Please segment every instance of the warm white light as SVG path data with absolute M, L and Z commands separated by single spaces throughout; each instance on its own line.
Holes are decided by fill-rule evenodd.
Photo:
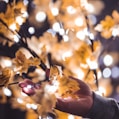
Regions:
M 27 18 L 28 18 L 29 15 L 27 11 L 24 11 L 22 15 L 22 17 Z
M 119 28 L 113 28 L 112 30 L 112 34 L 114 37 L 119 36 Z
M 35 104 L 31 104 L 31 108 L 35 110 L 39 107 Z
M 102 76 L 102 72 L 100 71 L 98 71 L 97 74 L 98 79 L 100 79 Z
M 54 16 L 57 16 L 59 13 L 59 9 L 54 7 L 55 8 L 51 8 L 51 11 Z
M 86 35 L 85 35 L 84 31 L 78 31 L 76 34 L 77 38 L 81 39 L 79 40 L 84 40 Z
M 105 78 L 109 78 L 111 76 L 111 72 L 110 68 L 105 68 L 103 71 L 103 75 Z
M 112 77 L 115 78 L 119 78 L 119 67 L 113 67 L 112 70 Z
M 104 96 L 106 93 L 106 89 L 105 88 L 100 86 L 97 92 L 96 90 L 95 93 L 101 96 Z
M 31 104 L 27 103 L 26 106 L 28 109 L 31 109 Z
M 70 115 L 69 113 L 68 118 L 69 119 L 75 119 L 74 115 Z
M 106 94 L 106 89 L 103 87 L 99 87 L 99 91 L 103 94 Z
M 90 59 L 88 59 L 86 60 L 88 65 L 89 65 L 90 69 L 97 69 L 98 67 L 98 63 L 94 60 L 95 61 L 91 61 Z
M 77 75 L 78 79 L 81 79 L 81 81 L 84 77 L 84 71 L 80 70 L 82 69 L 76 68 L 74 66 L 73 70 L 74 68 L 73 73 L 75 73 Z
M 105 54 L 103 61 L 106 66 L 110 66 L 113 62 L 113 57 L 112 56 L 107 54 L 106 56 Z
M 60 30 L 60 24 L 57 22 L 53 24 L 53 30 L 57 32 L 61 31 Z
M 94 40 L 94 35 L 95 34 L 91 33 L 90 32 L 89 37 L 91 40 Z
M 17 16 L 19 17 L 16 17 L 16 22 L 20 25 L 22 25 L 24 21 L 24 20 L 21 16 Z
M 82 17 L 77 17 L 79 18 L 76 18 L 74 22 L 75 22 L 76 25 L 80 27 L 81 25 L 82 27 L 84 23 L 84 19 L 83 21 Z
M 29 96 L 28 95 L 21 91 L 21 95 L 25 97 Z
M 17 102 L 21 104 L 23 103 L 23 100 L 21 98 L 17 98 Z
M 85 6 L 86 10 L 90 13 L 92 13 L 96 10 L 95 9 L 93 5 L 88 3 L 89 4 L 85 4 Z
M 30 27 L 29 26 L 28 31 L 30 34 L 34 34 L 35 32 L 35 28 L 34 27 Z
M 12 36 L 14 37 L 14 40 L 17 44 L 19 41 L 19 39 L 17 35 Z
M 7 59 L 2 59 L 1 62 L 1 66 L 5 67 L 9 67 L 13 65 L 12 64 L 11 60 Z
M 23 0 L 24 5 L 28 5 L 29 1 L 27 0 Z
M 95 16 L 91 14 L 89 15 L 88 16 L 88 17 L 92 25 L 95 25 L 97 21 L 96 16 Z
M 2 0 L 7 3 L 10 1 L 8 0 Z
M 46 85 L 45 87 L 45 91 L 52 94 L 56 92 L 58 88 L 59 84 L 60 83 L 56 81 L 55 80 L 53 85 Z
M 95 30 L 101 32 L 103 30 L 103 26 L 100 24 L 98 24 L 95 28 Z
M 63 35 L 63 39 L 66 43 L 67 42 L 69 41 L 69 37 L 67 35 Z
M 36 16 L 36 20 L 39 22 L 44 22 L 46 19 L 46 13 L 42 11 L 41 11 L 37 13 Z
M 6 96 L 11 96 L 12 94 L 11 90 L 7 88 L 3 88 L 3 91 Z
M 65 33 L 65 31 L 62 27 L 59 31 L 60 36 L 61 35 L 64 35 Z
M 66 51 L 68 52 L 64 52 L 62 55 L 62 58 L 65 62 L 66 60 L 66 59 L 72 56 L 72 52 L 70 51 Z
M 72 6 L 68 6 L 67 8 L 67 12 L 70 14 L 72 14 L 76 13 L 76 9 Z
M 15 31 L 17 28 L 15 23 L 12 24 L 8 27 L 13 31 Z

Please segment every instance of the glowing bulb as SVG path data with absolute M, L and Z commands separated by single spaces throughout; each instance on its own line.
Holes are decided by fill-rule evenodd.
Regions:
M 14 40 L 17 44 L 19 41 L 19 40 L 18 36 L 14 35 L 13 38 L 14 36 Z
M 53 24 L 53 30 L 57 32 L 61 31 L 60 30 L 60 24 L 57 22 Z
M 65 62 L 67 60 L 65 59 L 72 56 L 72 52 L 70 51 L 66 51 L 68 52 L 63 53 L 62 58 Z
M 17 29 L 16 24 L 14 23 L 10 25 L 9 28 L 14 31 Z
M 92 33 L 90 33 L 89 36 L 91 40 L 94 40 L 94 34 Z
M 39 107 L 35 104 L 31 104 L 31 108 L 35 110 Z
M 7 88 L 3 88 L 3 91 L 6 96 L 11 96 L 12 94 L 11 90 L 10 90 Z
M 101 95 L 99 96 L 104 96 L 106 93 L 106 89 L 105 88 L 100 86 L 98 90 L 97 92 L 96 90 L 96 94 Z
M 112 31 L 112 35 L 115 37 L 119 35 L 119 28 L 113 28 Z
M 67 35 L 63 35 L 63 39 L 66 43 L 67 42 L 69 41 L 69 37 Z
M 88 12 L 93 13 L 95 10 L 93 5 L 88 3 L 89 4 L 85 4 L 85 7 Z
M 65 33 L 65 31 L 62 27 L 59 31 L 60 36 L 61 35 L 64 35 Z
M 68 115 L 68 119 L 74 119 L 76 118 L 72 115 Z
M 105 78 L 109 78 L 111 76 L 111 72 L 110 68 L 105 68 L 103 71 L 103 75 Z
M 46 19 L 46 13 L 42 11 L 41 11 L 37 13 L 36 16 L 36 20 L 39 22 L 44 22 Z
M 51 11 L 54 16 L 57 16 L 59 13 L 59 9 L 54 7 L 55 8 L 51 8 Z
M 103 94 L 106 94 L 106 91 L 104 87 L 99 87 L 99 91 Z
M 12 64 L 11 60 L 7 59 L 2 59 L 1 64 L 3 67 L 8 67 L 12 66 Z
M 21 92 L 21 95 L 25 97 L 29 96 L 23 92 Z
M 106 66 L 110 66 L 113 62 L 113 59 L 111 55 L 105 55 L 103 61 Z
M 98 67 L 98 63 L 94 60 L 95 61 L 91 61 L 90 59 L 88 59 L 86 60 L 88 65 L 89 65 L 90 69 L 97 69 Z
M 25 19 L 26 18 L 29 16 L 27 11 L 24 11 L 22 15 Z
M 76 25 L 80 27 L 81 26 L 83 26 L 84 22 L 84 21 L 81 17 L 77 17 L 79 18 L 76 18 L 74 22 L 75 22 Z
M 24 20 L 21 16 L 17 16 L 19 17 L 16 17 L 16 22 L 20 25 L 22 25 L 24 21 Z
M 23 100 L 21 98 L 17 98 L 17 102 L 21 104 L 23 103 Z
M 28 109 L 31 109 L 31 104 L 27 103 L 26 106 Z
M 46 85 L 45 87 L 45 91 L 47 91 L 47 92 L 52 94 L 57 91 L 59 84 L 58 82 L 53 85 Z
M 76 13 L 76 9 L 72 6 L 68 6 L 67 8 L 67 12 L 70 14 L 72 14 Z
M 119 67 L 113 67 L 112 70 L 112 77 L 114 78 L 118 78 L 119 76 Z
M 7 3 L 10 1 L 8 0 L 2 0 Z
M 84 31 L 78 31 L 76 34 L 77 38 L 81 39 L 79 40 L 84 40 L 85 39 L 85 35 Z
M 98 71 L 97 74 L 98 79 L 100 79 L 102 76 L 102 72 L 100 71 Z
M 72 68 L 74 69 L 73 72 L 74 73 L 76 74 L 78 78 L 82 80 L 84 77 L 84 71 L 83 71 L 79 68 Z
M 27 0 L 23 0 L 24 5 L 28 5 L 29 1 Z
M 30 34 L 34 34 L 35 32 L 35 28 L 34 27 L 30 27 L 29 26 L 28 31 Z

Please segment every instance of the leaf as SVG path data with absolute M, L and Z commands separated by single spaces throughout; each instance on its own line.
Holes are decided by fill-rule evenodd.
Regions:
M 7 85 L 9 82 L 12 75 L 12 70 L 9 68 L 3 68 L 0 73 L 0 85 Z

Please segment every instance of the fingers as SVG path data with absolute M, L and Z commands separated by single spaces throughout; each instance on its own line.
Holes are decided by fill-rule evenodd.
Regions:
M 68 98 L 64 99 L 60 98 L 57 99 L 56 108 L 57 109 L 61 111 L 75 115 L 82 116 L 86 114 L 90 109 L 92 105 L 92 98 L 88 96 L 85 96 L 85 97 L 78 99 Z
M 80 96 L 78 97 L 87 96 L 91 96 L 92 94 L 92 92 L 89 86 L 83 81 L 79 79 L 75 78 L 71 76 L 69 76 L 69 78 L 78 82 L 79 84 L 80 89 L 74 94 L 76 94 Z

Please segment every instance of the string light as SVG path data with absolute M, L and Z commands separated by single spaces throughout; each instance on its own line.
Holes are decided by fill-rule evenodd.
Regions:
M 84 21 L 81 17 L 77 17 L 79 18 L 76 18 L 74 22 L 75 22 L 76 25 L 80 27 L 83 26 L 84 22 Z
M 103 71 L 103 75 L 105 78 L 109 78 L 111 76 L 111 72 L 112 73 L 110 68 L 105 68 Z
M 59 32 L 60 30 L 60 24 L 57 22 L 55 22 L 52 27 L 54 31 Z
M 29 26 L 28 31 L 30 34 L 34 34 L 35 32 L 35 28 L 34 27 L 30 27 Z
M 36 17 L 36 21 L 40 22 L 44 22 L 46 19 L 46 13 L 42 11 L 39 11 L 36 15 L 35 19 Z
M 8 27 L 13 31 L 14 31 L 18 28 L 17 27 L 15 23 L 12 24 Z
M 112 65 L 113 61 L 113 57 L 111 55 L 107 54 L 106 56 L 105 54 L 103 61 L 106 66 L 108 66 Z
M 21 98 L 17 98 L 17 102 L 21 104 L 24 102 Z
M 16 17 L 16 22 L 20 25 L 22 25 L 24 21 L 24 20 L 21 16 L 17 16 L 19 17 Z
M 53 15 L 53 16 L 57 16 L 59 13 L 59 9 L 54 7 L 52 9 L 51 7 L 51 11 Z
M 5 95 L 10 97 L 12 94 L 11 90 L 7 88 L 3 88 L 3 91 Z
M 111 72 L 112 70 L 112 78 L 119 78 L 119 67 L 114 66 L 114 68 L 113 66 Z
M 67 8 L 67 12 L 70 14 L 75 14 L 76 13 L 76 9 L 72 6 L 68 6 Z

